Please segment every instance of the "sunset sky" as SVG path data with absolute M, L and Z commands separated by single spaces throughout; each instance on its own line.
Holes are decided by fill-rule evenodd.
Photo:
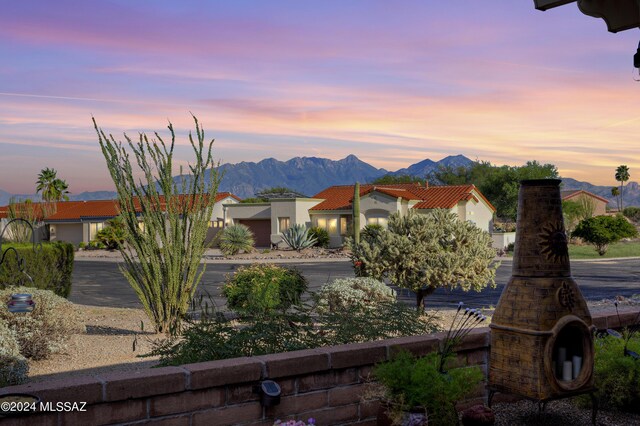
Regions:
M 51 166 L 70 184 L 71 193 L 113 189 L 91 122 L 92 114 L 104 130 L 121 138 L 123 131 L 134 137 L 141 131 L 165 131 L 169 119 L 178 132 L 177 156 L 184 165 L 190 158 L 186 133 L 193 127 L 190 111 L 200 119 L 208 137 L 215 138 L 215 157 L 223 162 L 258 161 L 269 156 L 283 161 L 295 156 L 314 156 L 338 159 L 353 154 L 375 166 L 394 170 L 428 158 L 435 160 L 458 154 L 499 164 L 521 165 L 529 159 L 558 165 L 561 175 L 604 185 L 615 185 L 614 168 L 623 163 L 630 167 L 632 181 L 640 179 L 640 83 L 634 81 L 632 60 L 640 34 L 636 29 L 611 35 L 602 20 L 584 16 L 574 3 L 545 12 L 535 11 L 532 0 L 373 1 L 345 0 L 112 1 L 3 1 L 0 24 L 0 189 L 14 193 L 34 193 L 37 172 Z

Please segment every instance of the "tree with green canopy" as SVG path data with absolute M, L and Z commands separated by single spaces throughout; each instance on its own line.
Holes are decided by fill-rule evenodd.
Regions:
M 542 164 L 537 161 L 528 161 L 524 166 L 495 166 L 485 160 L 473 164 L 469 167 L 460 167 L 456 168 L 442 167 L 430 175 L 429 179 L 447 185 L 455 185 L 474 184 L 479 190 L 492 204 L 497 210 L 496 215 L 501 218 L 515 221 L 517 216 L 517 203 L 520 180 L 558 178 L 558 172 L 556 166 L 549 164 Z
M 571 235 L 580 238 L 594 246 L 600 256 L 605 255 L 609 245 L 618 241 L 624 238 L 631 238 L 637 236 L 637 229 L 620 214 L 614 216 L 596 216 L 581 221 Z

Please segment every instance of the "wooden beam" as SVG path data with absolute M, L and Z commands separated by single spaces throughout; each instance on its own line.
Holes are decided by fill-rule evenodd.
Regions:
M 534 0 L 535 6 L 536 9 L 545 11 L 546 10 L 567 4 L 575 2 L 577 0 Z

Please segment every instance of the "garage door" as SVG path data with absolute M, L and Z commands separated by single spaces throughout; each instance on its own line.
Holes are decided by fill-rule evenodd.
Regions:
M 258 247 L 270 247 L 271 223 L 270 219 L 254 220 L 243 219 L 238 221 L 239 223 L 247 226 L 253 232 L 254 236 L 255 246 Z

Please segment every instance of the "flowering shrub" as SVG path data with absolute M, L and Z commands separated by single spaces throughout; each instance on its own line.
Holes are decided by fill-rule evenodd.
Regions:
M 305 422 L 301 420 L 291 420 L 284 422 L 280 420 L 279 419 L 274 422 L 274 426 L 315 426 L 316 424 L 315 420 L 314 418 L 310 418 Z
M 317 304 L 319 310 L 326 309 L 332 311 L 339 310 L 343 310 L 357 304 L 361 304 L 371 307 L 375 307 L 382 302 L 393 302 L 396 297 L 395 292 L 384 283 L 375 279 L 367 277 L 358 277 L 354 278 L 337 279 L 321 288 L 316 296 L 318 297 Z
M 59 352 L 66 348 L 66 344 L 71 334 L 79 332 L 84 332 L 85 328 L 73 304 L 65 299 L 56 295 L 51 291 L 25 287 L 14 287 L 0 290 L 0 323 L 5 323 L 15 334 L 20 347 L 20 352 L 25 358 L 40 359 L 46 359 L 50 354 Z M 6 303 L 14 293 L 30 293 L 35 303 L 35 309 L 27 314 L 18 314 L 10 313 L 6 307 Z

